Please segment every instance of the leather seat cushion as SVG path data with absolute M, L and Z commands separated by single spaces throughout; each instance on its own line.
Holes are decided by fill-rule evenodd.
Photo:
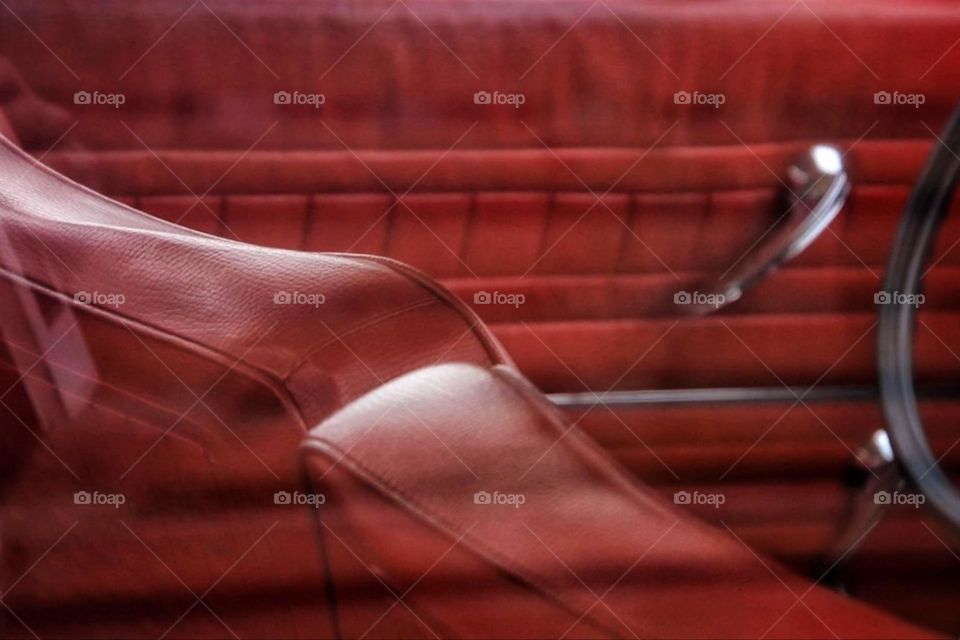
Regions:
M 576 425 L 566 424 L 557 410 L 511 368 L 448 364 L 412 372 L 363 396 L 312 431 L 303 449 L 313 488 L 326 497 L 320 518 L 338 602 L 342 629 L 346 636 L 409 634 L 472 637 L 834 637 L 921 637 L 925 632 L 795 575 L 760 557 L 735 538 L 684 515 L 626 476 Z

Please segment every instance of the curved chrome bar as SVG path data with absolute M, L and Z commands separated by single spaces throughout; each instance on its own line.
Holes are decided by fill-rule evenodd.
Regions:
M 930 446 L 918 406 L 914 379 L 914 343 L 917 309 L 914 304 L 898 303 L 879 305 L 877 336 L 877 362 L 882 405 L 897 463 L 906 477 L 924 494 L 932 507 L 952 526 L 955 533 L 960 537 L 960 491 L 942 469 Z M 960 182 L 960 107 L 958 107 L 931 152 L 903 213 L 888 262 L 883 290 L 899 292 L 906 299 L 922 292 L 927 263 Z
M 706 315 L 736 301 L 749 289 L 780 266 L 806 249 L 827 227 L 839 213 L 849 192 L 849 181 L 840 151 L 830 145 L 816 145 L 788 168 L 786 184 L 790 206 L 767 234 L 756 242 L 741 259 L 715 282 L 706 282 L 697 299 L 687 307 L 693 315 Z

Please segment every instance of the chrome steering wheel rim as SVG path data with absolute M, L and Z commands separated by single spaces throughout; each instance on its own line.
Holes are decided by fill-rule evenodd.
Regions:
M 960 174 L 960 109 L 958 108 L 929 156 L 910 197 L 900 221 L 887 265 L 884 291 L 901 293 L 889 304 L 880 305 L 877 344 L 877 358 L 880 398 L 890 440 L 899 466 L 905 477 L 926 496 L 928 503 L 952 526 L 955 533 L 960 535 L 960 493 L 943 472 L 930 447 L 918 407 L 913 378 L 917 306 L 905 301 L 922 291 L 925 268 L 957 187 Z

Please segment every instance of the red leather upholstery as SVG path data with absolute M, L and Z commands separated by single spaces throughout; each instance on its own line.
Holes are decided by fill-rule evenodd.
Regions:
M 0 299 L 3 309 L 1 370 L 3 408 L 0 531 L 4 634 L 94 637 L 159 637 L 167 628 L 188 636 L 225 634 L 224 626 L 203 607 L 184 613 L 209 588 L 211 606 L 238 635 L 265 637 L 330 637 L 329 613 L 324 607 L 323 566 L 309 512 L 273 503 L 274 492 L 300 487 L 295 451 L 306 431 L 343 404 L 403 372 L 440 361 L 507 362 L 506 356 L 469 309 L 416 271 L 392 261 L 372 257 L 298 253 L 231 242 L 184 229 L 109 201 L 55 174 L 4 142 L 0 147 Z M 123 494 L 123 508 L 76 504 L 77 491 Z M 324 294 L 323 305 L 275 304 L 277 293 Z M 243 555 L 263 536 L 251 558 Z M 108 301 L 87 304 L 95 293 Z
M 959 14 L 937 0 L 904 3 L 893 0 L 660 4 L 582 0 L 530 3 L 420 0 L 309 4 L 225 0 L 104 2 L 8 0 L 0 11 L 0 48 L 20 69 L 18 83 L 0 87 L 0 99 L 26 149 L 41 153 L 81 140 L 88 153 L 52 151 L 44 159 L 60 170 L 135 207 L 209 233 L 282 248 L 376 253 L 415 263 L 469 303 L 477 290 L 521 291 L 528 301 L 521 307 L 474 306 L 528 378 L 547 391 L 675 386 L 812 384 L 871 383 L 873 300 L 896 219 L 932 136 L 956 101 Z M 633 473 L 667 496 L 679 489 L 722 490 L 729 498 L 723 509 L 689 509 L 716 522 L 721 518 L 751 544 L 803 571 L 814 565 L 833 538 L 850 490 L 843 482 L 854 448 L 883 421 L 874 403 L 863 401 L 790 407 L 790 403 L 577 411 L 568 414 Z M 828 139 L 850 150 L 855 186 L 848 208 L 816 246 L 721 317 L 676 325 L 662 302 L 674 288 L 724 269 L 766 229 L 785 161 L 810 142 Z M 890 608 L 954 631 L 952 608 L 959 584 L 950 551 L 922 525 L 929 513 L 894 510 L 865 542 L 847 576 L 854 591 Z M 960 228 L 945 229 L 924 319 L 949 348 L 926 331 L 919 333 L 919 372 L 927 382 L 956 378 L 956 251 L 949 252 Z M 956 465 L 955 428 L 960 406 L 938 400 L 925 407 L 937 449 Z M 327 93 L 324 109 L 285 109 L 271 101 L 277 88 Z M 515 89 L 528 95 L 524 107 L 498 109 L 472 104 L 473 91 Z M 715 90 L 728 96 L 723 108 L 684 109 L 672 101 L 675 90 Z M 72 104 L 77 89 L 121 90 L 128 98 L 122 109 Z M 873 92 L 898 90 L 925 94 L 923 107 L 876 105 Z M 414 183 L 456 141 L 456 145 L 399 204 L 345 146 L 350 147 L 398 194 Z M 577 176 L 599 194 L 626 173 L 622 182 L 579 225 L 569 226 L 594 201 Z M 509 223 L 510 245 L 486 241 Z M 211 190 L 199 206 L 180 180 L 199 194 Z M 621 373 L 652 346 L 642 364 Z M 207 415 L 211 432 L 223 426 Z
M 348 409 L 313 433 L 311 444 L 335 445 L 351 455 L 330 471 L 335 507 L 352 527 L 357 513 L 389 527 L 351 533 L 348 544 L 394 551 L 380 560 L 390 579 L 405 584 L 437 544 L 438 534 L 374 498 L 335 481 L 348 466 L 391 475 L 396 491 L 422 512 L 436 512 L 466 547 L 484 550 L 480 556 L 455 554 L 444 567 L 456 584 L 492 588 L 468 604 L 438 593 L 416 605 L 457 635 L 551 635 L 590 607 L 584 592 L 514 527 L 494 518 L 475 532 L 459 531 L 473 508 L 459 500 L 477 488 L 443 452 L 493 478 L 520 469 L 565 427 L 509 366 L 507 357 L 472 312 L 437 285 L 409 268 L 380 258 L 302 253 L 256 247 L 188 231 L 109 201 L 45 169 L 6 143 L 0 147 L 0 172 L 7 176 L 0 193 L 1 298 L 4 306 L 2 378 L 9 416 L 2 433 L 6 458 L 0 506 L 4 636 L 142 637 L 163 635 L 210 636 L 331 637 L 370 619 L 370 590 L 342 582 L 344 553 L 312 522 L 314 510 L 277 501 L 275 491 L 304 492 L 295 452 L 307 429 L 346 404 Z M 779 632 L 824 635 L 816 616 L 788 611 L 781 622 L 772 617 L 804 581 L 786 576 L 783 597 L 769 589 L 774 580 L 748 550 L 681 517 L 651 560 L 661 590 L 628 576 L 610 608 L 630 607 L 621 615 L 590 611 L 575 626 L 574 635 L 618 634 L 618 617 L 667 635 L 749 634 L 770 618 Z M 529 525 L 591 585 L 625 571 L 637 547 L 648 542 L 673 515 L 628 482 L 575 430 L 520 482 L 530 496 Z M 923 635 L 889 617 L 814 589 L 808 603 L 839 634 Z M 407 618 L 381 622 L 384 635 L 423 635 Z M 414 369 L 451 360 L 477 364 L 415 374 L 392 385 L 388 381 Z M 277 293 L 324 294 L 323 304 L 277 304 Z M 86 504 L 76 491 L 123 496 L 115 505 Z M 528 596 L 516 579 L 553 594 L 556 604 Z M 323 458 L 309 457 L 315 484 L 326 480 Z M 381 418 L 390 430 L 364 439 Z M 489 606 L 507 606 L 498 624 Z
M 649 637 L 706 638 L 809 637 L 894 638 L 923 636 L 923 632 L 792 575 L 754 553 L 744 543 L 689 518 L 628 478 L 600 450 L 510 367 L 487 369 L 453 363 L 408 374 L 366 395 L 311 431 L 304 451 L 314 488 L 328 498 L 319 514 L 329 555 L 342 631 L 346 637 L 430 637 Z M 505 497 L 503 505 L 480 497 L 499 494 Z
M 847 206 L 833 226 L 810 249 L 719 316 L 679 322 L 671 301 L 673 291 L 726 270 L 775 218 L 774 203 L 787 162 L 807 144 L 657 147 L 628 172 L 645 149 L 554 149 L 466 151 L 380 151 L 222 152 L 156 150 L 163 164 L 147 151 L 52 153 L 45 158 L 60 169 L 156 215 L 227 237 L 297 249 L 370 252 L 404 260 L 424 269 L 475 309 L 529 379 L 544 391 L 567 391 L 674 387 L 800 384 L 872 384 L 874 302 L 895 225 L 930 141 L 861 140 L 852 129 L 844 147 L 853 172 L 853 190 Z M 803 572 L 813 571 L 834 538 L 850 497 L 851 453 L 884 421 L 875 402 L 865 400 L 796 405 L 792 402 L 569 410 L 569 415 L 634 474 L 668 497 L 678 490 L 722 491 L 730 498 L 722 508 L 688 509 L 718 524 L 721 518 L 753 546 Z M 849 573 L 852 589 L 882 606 L 950 630 L 955 623 L 948 612 L 960 588 L 951 553 L 925 526 L 936 527 L 936 518 L 926 510 L 894 509 L 866 540 Z M 923 382 L 954 381 L 960 370 L 954 355 L 960 336 L 957 309 L 960 215 L 948 219 L 929 279 L 923 320 L 933 330 L 918 333 L 918 375 Z M 923 403 L 931 437 L 945 464 L 958 468 L 960 447 L 953 447 L 960 404 L 940 400 Z M 477 291 L 522 292 L 526 302 L 518 307 L 472 304 Z M 600 194 L 627 172 L 605 201 L 614 213 L 597 204 L 577 226 L 570 226 L 594 201 L 567 166 Z M 400 205 L 363 163 L 399 195 L 435 164 Z M 216 185 L 200 207 L 167 166 L 199 194 Z M 488 240 L 509 223 L 509 243 Z

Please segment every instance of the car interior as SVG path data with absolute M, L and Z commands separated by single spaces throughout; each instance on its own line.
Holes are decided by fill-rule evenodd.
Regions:
M 940 0 L 688 0 L 127 0 L 0 0 L 0 638 L 325 638 L 923 638 L 960 636 L 960 247 L 960 7 Z

